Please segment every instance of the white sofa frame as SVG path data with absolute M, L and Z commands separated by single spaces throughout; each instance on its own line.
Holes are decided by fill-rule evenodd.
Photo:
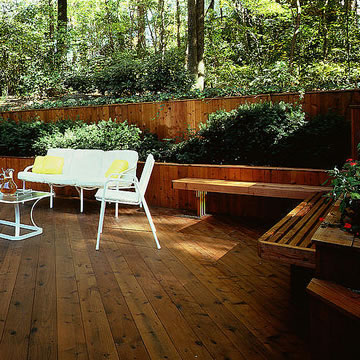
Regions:
M 26 182 L 35 182 L 48 184 L 50 188 L 50 192 L 55 196 L 54 187 L 74 186 L 79 193 L 80 201 L 80 212 L 84 211 L 84 190 L 92 190 L 102 188 L 106 182 L 115 178 L 118 180 L 121 176 L 121 186 L 126 187 L 130 185 L 131 181 L 136 174 L 138 158 L 138 152 L 131 150 L 114 150 L 110 151 L 83 149 L 63 149 L 57 148 L 48 150 L 47 155 L 54 156 L 59 156 L 64 158 L 63 174 L 53 175 L 32 173 L 33 165 L 28 166 L 23 171 L 18 173 L 18 179 L 23 181 L 23 188 L 26 189 Z M 127 160 L 129 164 L 129 168 L 120 174 L 111 174 L 107 177 L 104 175 L 114 160 Z M 53 196 L 50 196 L 50 208 L 53 208 Z

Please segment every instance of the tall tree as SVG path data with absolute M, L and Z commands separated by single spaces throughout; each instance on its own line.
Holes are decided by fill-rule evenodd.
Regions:
M 65 40 L 67 32 L 67 24 L 68 20 L 67 11 L 67 0 L 58 0 L 57 29 L 58 33 L 57 46 L 58 61 L 62 61 L 61 60 L 64 55 L 66 51 Z
M 290 72 L 292 72 L 296 45 L 297 43 L 297 39 L 300 32 L 301 16 L 302 9 L 300 0 L 296 0 L 296 8 L 295 23 L 294 30 L 292 38 L 290 51 L 289 62 L 289 66 Z
M 144 54 L 146 47 L 146 39 L 145 35 L 146 27 L 146 11 L 144 2 L 140 0 L 137 6 L 138 26 L 137 33 L 138 31 L 137 52 L 140 57 L 143 53 Z
M 179 0 L 176 0 L 176 33 L 177 47 L 180 48 L 181 44 L 180 30 L 181 26 L 181 22 L 180 5 Z
M 188 70 L 195 78 L 196 83 L 196 87 L 203 91 L 204 88 L 205 65 L 204 62 L 204 0 L 188 0 Z

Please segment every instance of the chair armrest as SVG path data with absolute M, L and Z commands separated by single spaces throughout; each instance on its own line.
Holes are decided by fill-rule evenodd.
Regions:
M 133 183 L 134 179 L 134 175 L 132 175 L 129 173 L 135 169 L 135 167 L 130 167 L 132 168 L 129 168 L 120 173 L 113 173 L 108 176 L 106 182 L 104 183 L 106 183 L 110 181 L 128 181 Z
M 34 165 L 29 165 L 31 166 L 28 166 L 22 171 L 26 172 L 30 172 L 28 171 L 32 169 Z

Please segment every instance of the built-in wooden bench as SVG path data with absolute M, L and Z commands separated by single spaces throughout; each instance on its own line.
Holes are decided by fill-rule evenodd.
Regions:
M 324 218 L 330 210 L 332 203 L 331 201 L 327 201 L 323 198 L 324 193 L 317 193 L 311 195 L 302 202 L 262 236 L 258 239 L 258 250 L 259 256 L 265 259 L 275 260 L 294 265 L 315 269 L 315 246 L 311 241 L 314 234 L 321 224 L 320 217 Z
M 173 189 L 184 190 L 192 190 L 196 192 L 197 202 L 197 213 L 200 217 L 206 214 L 206 193 L 211 192 L 244 195 L 260 196 L 293 199 L 306 199 L 309 195 L 323 191 L 330 191 L 331 188 L 322 186 L 318 186 L 291 184 L 268 183 L 258 182 L 236 181 L 212 179 L 188 178 L 182 178 L 180 179 L 172 180 Z

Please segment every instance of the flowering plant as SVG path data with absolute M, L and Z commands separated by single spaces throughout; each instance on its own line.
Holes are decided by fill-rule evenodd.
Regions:
M 336 167 L 328 172 L 332 179 L 331 184 L 334 188 L 326 195 L 335 200 L 340 199 L 340 209 L 341 215 L 340 222 L 343 229 L 356 235 L 358 235 L 360 230 L 360 163 L 351 159 L 347 159 L 341 170 Z

